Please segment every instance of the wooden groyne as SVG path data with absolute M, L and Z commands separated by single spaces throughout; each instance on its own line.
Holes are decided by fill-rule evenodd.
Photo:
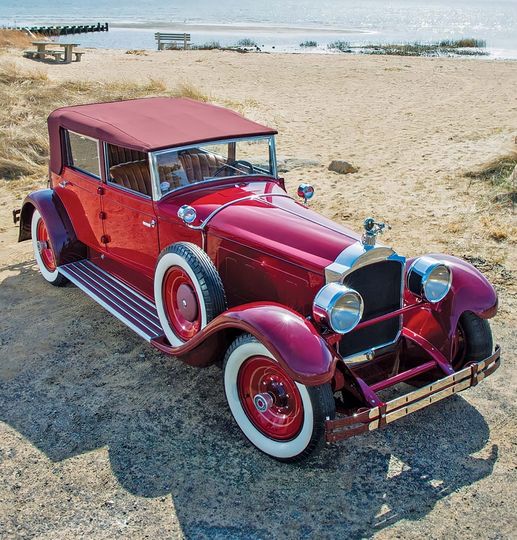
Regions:
M 98 32 L 104 32 L 109 30 L 109 26 L 107 22 L 105 23 L 99 23 L 87 25 L 76 25 L 54 26 L 33 26 L 29 27 L 25 26 L 9 27 L 3 27 L 4 29 L 11 30 L 19 30 L 29 32 L 33 34 L 48 36 L 56 36 L 85 33 Z

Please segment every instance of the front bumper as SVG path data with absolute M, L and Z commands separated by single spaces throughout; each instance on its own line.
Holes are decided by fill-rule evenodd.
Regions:
M 368 431 L 372 431 L 414 412 L 424 408 L 453 394 L 457 393 L 475 385 L 486 377 L 492 374 L 500 365 L 500 347 L 496 346 L 495 351 L 491 356 L 479 362 L 469 364 L 463 369 L 416 390 L 375 407 L 358 412 L 354 415 L 332 420 L 326 420 L 325 424 L 326 442 L 336 442 Z

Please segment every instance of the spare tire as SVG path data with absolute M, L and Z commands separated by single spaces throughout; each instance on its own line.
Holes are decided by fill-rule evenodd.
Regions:
M 219 314 L 226 310 L 226 301 L 223 285 L 217 270 L 208 255 L 194 243 L 178 242 L 164 249 L 160 255 L 156 266 L 154 280 L 154 294 L 157 311 L 165 335 L 172 346 L 177 347 L 182 345 L 191 339 Z

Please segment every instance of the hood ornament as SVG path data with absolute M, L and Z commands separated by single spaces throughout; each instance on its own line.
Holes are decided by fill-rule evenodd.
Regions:
M 365 231 L 362 236 L 362 245 L 372 247 L 376 245 L 376 239 L 378 235 L 383 233 L 385 229 L 392 229 L 387 223 L 381 222 L 376 222 L 373 217 L 369 217 L 364 220 L 363 225 Z

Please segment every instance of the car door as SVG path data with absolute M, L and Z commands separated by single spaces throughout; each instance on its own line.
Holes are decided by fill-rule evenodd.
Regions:
M 104 150 L 106 169 L 106 181 L 102 197 L 103 219 L 106 238 L 106 248 L 109 256 L 152 278 L 154 274 L 154 269 L 159 252 L 158 225 L 152 198 L 151 178 L 147 154 L 137 155 L 133 152 L 124 153 L 124 149 L 117 147 L 117 152 L 113 152 L 110 145 L 104 144 Z M 132 161 L 124 162 L 125 158 Z
M 104 250 L 103 236 L 104 234 L 103 225 L 100 213 L 102 209 L 101 195 L 102 189 L 100 158 L 100 146 L 97 140 L 71 131 L 65 131 L 66 161 L 59 181 L 54 188 L 66 208 L 75 230 L 78 239 L 89 247 L 100 251 Z

